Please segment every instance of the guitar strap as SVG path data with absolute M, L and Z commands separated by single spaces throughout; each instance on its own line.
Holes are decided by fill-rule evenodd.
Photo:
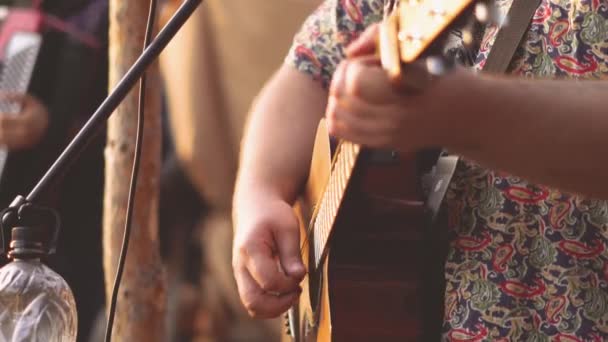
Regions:
M 426 205 L 429 215 L 430 223 L 426 231 L 427 251 L 425 258 L 425 269 L 428 271 L 423 274 L 425 285 L 425 290 L 423 296 L 425 296 L 424 325 L 422 341 L 440 341 L 444 315 L 445 275 L 445 262 L 449 246 L 448 242 L 446 225 L 447 217 L 445 210 L 441 211 L 442 203 L 457 166 L 459 160 L 457 156 L 442 153 L 427 178 L 430 182 L 427 186 L 428 194 Z M 488 73 L 500 74 L 506 72 L 521 41 L 528 28 L 532 18 L 542 0 L 513 0 L 512 4 L 507 15 L 508 22 L 500 28 L 482 71 Z
M 492 48 L 486 60 L 483 71 L 487 73 L 501 74 L 506 72 L 523 37 L 529 26 L 531 19 L 542 0 L 514 0 L 507 15 L 508 23 L 501 27 L 497 34 Z M 437 163 L 431 172 L 430 179 L 431 179 L 427 201 L 427 209 L 431 215 L 431 222 L 435 221 L 449 184 L 455 171 L 459 158 L 455 156 L 444 153 L 438 158 Z

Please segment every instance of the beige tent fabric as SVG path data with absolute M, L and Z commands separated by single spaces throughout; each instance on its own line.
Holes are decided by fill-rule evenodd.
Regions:
M 237 165 L 239 145 L 248 109 L 265 82 L 282 62 L 291 44 L 292 38 L 306 17 L 317 7 L 321 0 L 206 0 L 162 55 L 160 61 L 166 88 L 172 132 L 178 159 L 196 188 L 212 206 L 212 212 L 201 225 L 201 240 L 209 273 L 204 275 L 203 280 L 206 304 L 216 320 L 223 320 L 220 335 L 214 337 L 219 341 L 271 341 L 278 338 L 276 322 L 269 325 L 262 325 L 249 321 L 239 301 L 231 270 L 231 247 L 232 233 L 230 217 L 230 208 Z
M 178 156 L 187 167 L 189 175 L 199 189 L 213 205 L 225 209 L 229 209 L 239 145 L 247 112 L 253 99 L 264 83 L 282 62 L 291 43 L 294 33 L 298 30 L 304 19 L 322 1 L 318 0 L 206 0 L 162 56 L 161 64 L 166 80 L 172 125 Z
M 223 88 L 227 105 L 234 142 L 241 138 L 244 115 L 247 111 L 254 96 L 258 93 L 264 82 L 282 61 L 290 46 L 294 33 L 298 30 L 306 15 L 310 14 L 320 1 L 316 0 L 262 0 L 254 1 L 250 0 L 222 1 L 217 0 L 209 2 L 210 12 L 214 19 L 217 39 L 216 43 L 221 72 L 223 76 Z

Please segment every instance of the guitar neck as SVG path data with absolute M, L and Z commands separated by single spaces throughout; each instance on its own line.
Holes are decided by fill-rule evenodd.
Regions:
M 315 267 L 319 267 L 327 250 L 327 245 L 333 229 L 334 223 L 343 200 L 347 188 L 360 155 L 361 149 L 360 145 L 345 141 L 342 141 L 338 147 L 333 159 L 330 177 L 325 190 L 313 216 L 313 220 L 312 225 L 314 241 L 313 256 L 314 254 Z
M 471 0 L 441 2 L 396 1 L 388 8 L 387 15 L 380 25 L 380 34 L 377 48 L 383 68 L 396 89 L 420 90 L 426 86 L 431 75 L 437 76 L 445 72 L 442 67 L 427 64 L 425 68 L 409 68 L 407 80 L 403 76 L 403 67 L 410 65 L 427 53 L 432 53 L 437 56 L 441 55 L 440 51 L 434 51 L 436 42 L 442 40 L 449 28 L 461 17 L 471 17 L 465 13 L 470 12 L 477 1 Z M 344 140 L 339 146 L 332 163 L 331 173 L 326 188 L 314 212 L 311 224 L 314 251 L 314 261 L 315 267 L 319 267 L 327 251 L 328 242 L 332 234 L 333 227 L 347 189 L 361 152 L 361 146 Z M 435 60 L 427 58 L 427 62 Z

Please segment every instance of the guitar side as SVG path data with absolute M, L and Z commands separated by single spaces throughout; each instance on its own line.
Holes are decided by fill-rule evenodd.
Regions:
M 309 226 L 315 210 L 322 196 L 331 173 L 331 148 L 325 120 L 321 119 L 317 129 L 309 174 L 303 193 L 294 207 L 300 226 L 300 240 L 303 260 L 309 272 L 314 267 L 314 263 L 309 252 L 309 245 L 310 241 Z M 331 325 L 329 309 L 329 298 L 326 285 L 318 288 L 321 292 L 315 291 L 316 285 L 320 279 L 314 279 L 314 271 L 311 279 L 311 273 L 307 273 L 301 284 L 302 292 L 299 302 L 290 311 L 290 317 L 286 319 L 286 325 L 290 325 L 287 332 L 284 336 L 283 341 L 329 341 L 330 337 L 326 336 L 331 330 Z M 321 277 L 327 280 L 327 263 L 325 261 Z

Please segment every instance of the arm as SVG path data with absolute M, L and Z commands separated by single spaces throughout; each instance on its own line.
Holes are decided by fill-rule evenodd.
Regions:
M 601 198 L 608 198 L 608 181 L 603 177 L 608 171 L 608 162 L 603 156 L 608 145 L 608 114 L 602 97 L 608 90 L 608 81 L 540 80 L 524 79 L 511 76 L 476 74 L 460 68 L 440 79 L 419 94 L 412 94 L 394 89 L 375 57 L 369 55 L 375 40 L 375 32 L 372 26 L 347 52 L 350 58 L 340 64 L 332 82 L 327 113 L 329 131 L 333 135 L 372 147 L 389 148 L 410 151 L 431 146 L 442 146 L 488 167 L 504 171 L 537 182 L 564 190 Z
M 344 90 L 334 90 L 328 110 L 328 125 L 331 134 L 373 147 L 389 147 L 408 151 L 430 146 L 441 146 L 492 169 L 501 170 L 536 182 L 589 196 L 608 198 L 608 180 L 602 176 L 608 173 L 608 160 L 603 157 L 608 146 L 608 113 L 602 96 L 608 91 L 608 82 L 601 81 L 529 80 L 506 76 L 475 75 L 468 71 L 458 70 L 442 79 L 418 96 L 401 94 L 389 88 L 387 77 L 379 67 L 361 66 L 360 61 L 352 61 L 338 70 L 346 75 L 343 86 L 333 85 Z M 369 91 L 360 88 L 376 88 Z M 391 104 L 382 106 L 378 102 Z
M 298 297 L 300 292 L 299 284 L 305 273 L 300 254 L 298 223 L 291 206 L 307 175 L 311 157 L 316 127 L 325 110 L 327 93 L 320 83 L 303 73 L 284 64 L 269 82 L 258 97 L 253 107 L 242 145 L 242 157 L 234 196 L 233 215 L 235 227 L 235 236 L 233 256 L 233 266 L 241 298 L 248 312 L 255 317 L 265 318 L 277 316 L 288 309 Z
M 305 22 L 296 36 L 285 63 L 264 88 L 254 104 L 242 146 L 242 155 L 233 204 L 233 220 L 235 224 L 235 237 L 233 249 L 233 267 L 241 299 L 252 316 L 261 318 L 274 317 L 286 311 L 298 297 L 301 290 L 299 285 L 306 272 L 300 254 L 298 222 L 292 207 L 309 169 L 316 129 L 326 107 L 328 94 L 326 89 L 338 62 L 344 58 L 343 50 L 350 40 L 364 30 L 364 25 L 370 20 L 374 20 L 380 0 L 361 0 L 367 4 L 364 15 L 368 20 L 355 21 L 344 7 L 345 2 L 337 0 L 326 0 Z
M 528 80 L 509 77 L 496 77 L 482 76 L 475 80 L 466 80 L 470 85 L 470 91 L 463 95 L 462 103 L 475 103 L 463 121 L 477 124 L 478 128 L 473 130 L 469 129 L 472 148 L 453 146 L 456 151 L 491 168 L 500 169 L 551 186 L 600 198 L 608 198 L 608 181 L 604 175 L 608 174 L 608 160 L 605 156 L 608 145 L 608 108 L 605 102 L 605 96 L 608 92 L 608 81 L 572 81 Z M 464 132 L 454 132 L 455 136 Z
M 242 154 L 235 198 L 235 204 L 239 206 L 241 197 L 251 192 L 264 192 L 292 203 L 298 194 L 301 184 L 305 181 L 310 163 L 316 128 L 325 111 L 327 92 L 320 84 L 309 76 L 284 64 L 267 84 L 257 98 L 253 105 L 242 144 Z

